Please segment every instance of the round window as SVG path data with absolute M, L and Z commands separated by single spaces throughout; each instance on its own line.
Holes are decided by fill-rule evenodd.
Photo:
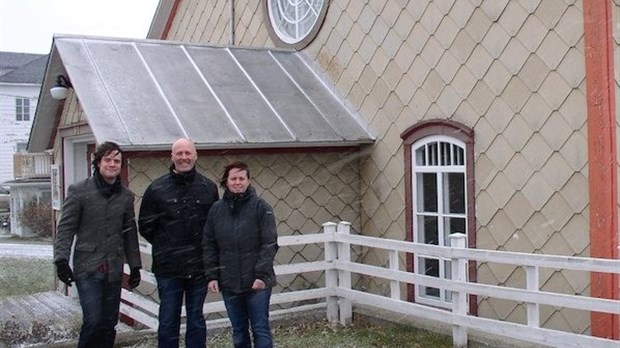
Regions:
M 316 35 L 324 19 L 329 2 L 329 0 L 268 0 L 263 2 L 263 12 L 266 18 L 268 18 L 267 24 L 272 40 L 279 46 L 291 47 L 299 50 L 309 44 Z

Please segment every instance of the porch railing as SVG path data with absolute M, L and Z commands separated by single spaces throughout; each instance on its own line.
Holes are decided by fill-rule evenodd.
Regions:
M 13 160 L 14 178 L 16 179 L 49 178 L 51 173 L 52 156 L 47 153 L 15 153 L 13 156 Z
M 383 310 L 451 325 L 454 347 L 467 347 L 469 329 L 484 332 L 505 339 L 516 339 L 537 344 L 558 347 L 618 347 L 619 341 L 540 327 L 540 306 L 544 305 L 620 315 L 620 300 L 605 299 L 540 291 L 538 283 L 539 269 L 546 268 L 615 274 L 620 274 L 620 260 L 616 260 L 496 251 L 466 248 L 465 235 L 457 233 L 451 237 L 453 247 L 445 247 L 350 234 L 350 226 L 347 222 L 323 224 L 323 233 L 279 237 L 278 242 L 280 246 L 294 246 L 319 243 L 324 245 L 325 260 L 281 265 L 276 266 L 276 274 L 281 275 L 321 271 L 325 273 L 325 287 L 284 293 L 273 293 L 271 301 L 272 305 L 297 303 L 309 300 L 319 300 L 317 304 L 300 306 L 278 311 L 271 311 L 273 315 L 311 309 L 324 309 L 329 322 L 347 325 L 352 321 L 353 308 L 357 303 Z M 516 265 L 524 268 L 526 276 L 526 288 L 522 289 L 467 282 L 467 265 L 470 260 Z M 526 303 L 527 325 L 468 315 L 467 299 L 471 294 Z M 402 271 L 399 264 L 398 252 L 409 253 L 451 260 L 451 279 L 443 279 Z M 402 283 L 413 284 L 452 291 L 452 311 L 440 309 L 401 300 L 400 288 Z M 123 289 L 121 312 L 150 328 L 157 328 L 158 304 L 147 298 Z M 388 268 L 354 262 L 350 258 L 352 245 L 387 250 L 389 254 Z M 390 297 L 352 289 L 351 284 L 352 273 L 385 279 L 390 282 Z M 222 301 L 207 302 L 204 306 L 205 314 L 226 312 Z M 155 285 L 153 273 L 142 271 L 142 280 Z M 145 245 L 142 252 L 150 253 L 150 247 Z

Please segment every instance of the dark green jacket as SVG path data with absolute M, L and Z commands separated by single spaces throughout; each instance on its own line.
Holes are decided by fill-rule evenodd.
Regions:
M 73 258 L 73 271 L 76 279 L 84 278 L 88 272 L 95 271 L 106 262 L 109 269 L 107 278 L 111 281 L 121 280 L 123 272 L 123 265 L 126 261 L 131 268 L 141 268 L 141 263 L 136 224 L 134 213 L 134 194 L 123 186 L 120 192 L 113 193 L 109 198 L 98 191 L 95 177 L 90 177 L 69 187 L 68 194 L 62 208 L 62 213 L 57 229 L 57 235 L 54 245 L 55 261 L 70 259 L 72 243 L 75 237 L 75 248 Z

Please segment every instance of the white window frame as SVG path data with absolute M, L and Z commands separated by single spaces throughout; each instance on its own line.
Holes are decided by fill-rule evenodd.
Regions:
M 285 47 L 300 50 L 307 46 L 316 36 L 324 21 L 330 2 L 330 0 L 306 0 L 302 1 L 280 0 L 262 0 L 263 16 L 270 37 L 277 47 Z
M 30 121 L 30 107 L 31 107 L 29 98 L 16 98 L 15 101 L 15 120 L 20 122 L 22 121 L 27 122 L 25 121 Z
M 467 151 L 466 144 L 461 140 L 443 135 L 432 135 L 420 139 L 411 144 L 411 167 L 412 193 L 411 201 L 414 233 L 413 238 L 414 242 L 424 243 L 424 228 L 421 217 L 435 217 L 437 221 L 437 245 L 444 246 L 449 246 L 449 240 L 447 236 L 445 223 L 439 223 L 451 219 L 463 219 L 464 231 L 452 231 L 467 234 L 468 219 L 467 188 Z M 463 213 L 451 213 L 446 211 L 445 199 L 448 193 L 444 186 L 443 176 L 448 173 L 455 173 L 462 174 L 463 180 L 461 186 L 463 190 L 462 194 L 464 207 Z M 424 192 L 421 188 L 422 183 L 417 180 L 420 173 L 436 173 L 436 185 L 435 189 L 437 194 L 436 212 L 423 212 L 418 203 L 420 196 Z M 433 296 L 426 293 L 427 287 L 416 283 L 414 292 L 415 302 L 439 307 L 452 308 L 451 292 L 439 289 L 438 296 Z M 414 270 L 416 274 L 425 275 L 425 260 L 438 260 L 438 276 L 447 279 L 451 279 L 450 268 L 450 259 L 431 257 L 425 255 L 417 254 L 414 260 Z M 437 156 L 427 149 L 433 144 L 443 144 L 449 145 L 448 150 L 438 145 L 438 151 L 444 150 L 444 156 Z M 421 165 L 416 161 L 417 149 L 425 148 L 426 163 Z M 452 159 L 451 163 L 440 163 L 442 158 L 448 158 Z M 453 160 L 459 161 L 456 165 Z M 461 151 L 453 151 L 458 148 Z
M 304 1 L 300 1 L 294 4 L 287 0 L 267 0 L 269 12 L 269 16 L 272 26 L 281 40 L 288 44 L 295 44 L 301 41 L 307 37 L 315 26 L 320 18 L 321 9 L 324 5 L 325 0 Z

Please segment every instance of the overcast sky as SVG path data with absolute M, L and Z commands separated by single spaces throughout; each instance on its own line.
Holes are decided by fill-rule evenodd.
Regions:
M 145 38 L 159 0 L 0 0 L 0 51 L 46 54 L 50 53 L 53 34 L 68 34 L 112 37 Z

